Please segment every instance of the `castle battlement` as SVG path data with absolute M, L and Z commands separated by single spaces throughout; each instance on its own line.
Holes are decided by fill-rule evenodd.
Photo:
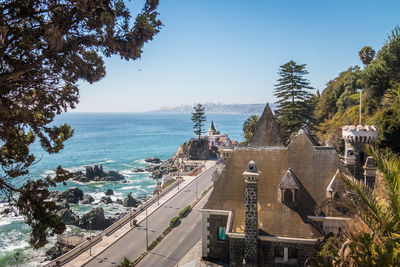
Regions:
M 356 125 L 358 126 L 351 125 L 347 125 L 342 128 L 342 136 L 345 141 L 351 143 L 366 143 L 370 144 L 375 142 L 378 137 L 378 130 L 376 126 L 372 125 Z

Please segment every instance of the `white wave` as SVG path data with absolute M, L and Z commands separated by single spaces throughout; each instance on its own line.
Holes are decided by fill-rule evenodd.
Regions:
M 133 162 L 141 165 L 148 165 L 148 163 L 144 160 L 146 159 L 137 159 L 139 160 L 136 160 Z
M 3 252 L 10 251 L 18 250 L 26 248 L 30 246 L 28 242 L 24 240 L 20 240 L 17 242 L 4 242 L 3 247 L 2 245 L 2 250 Z M 10 239 L 9 241 L 11 241 Z
M 21 216 L 17 216 L 11 215 L 6 216 L 2 215 L 4 216 L 0 217 L 0 226 L 2 226 L 6 225 L 11 224 L 17 221 L 22 221 L 25 219 Z
M 127 167 L 133 167 L 133 165 L 129 164 L 120 164 Z
M 132 189 L 141 190 L 141 187 L 139 186 L 124 186 L 126 187 L 122 187 L 121 190 L 127 190 Z
M 114 163 L 116 161 L 114 160 L 104 160 L 106 161 L 101 161 L 97 163 L 92 164 L 94 165 L 98 165 L 110 163 Z
M 150 185 L 145 188 L 157 188 L 157 185 L 153 184 L 155 185 Z

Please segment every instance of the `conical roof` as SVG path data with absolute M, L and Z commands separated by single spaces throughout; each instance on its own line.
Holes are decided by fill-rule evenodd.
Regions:
M 210 126 L 209 131 L 216 131 L 215 127 L 214 126 L 213 121 L 212 121 Z
M 279 127 L 271 110 L 268 103 L 263 112 L 263 113 L 258 122 L 256 128 L 250 141 L 248 145 L 254 147 L 263 146 L 283 146 L 283 143 Z

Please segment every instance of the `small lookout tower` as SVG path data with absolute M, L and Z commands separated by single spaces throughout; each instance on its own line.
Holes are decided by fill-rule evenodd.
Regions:
M 377 139 L 378 135 L 378 130 L 376 126 L 372 125 L 371 126 L 367 125 L 356 125 L 358 126 L 351 125 L 347 125 L 342 128 L 342 136 L 345 142 L 345 156 L 344 160 L 345 164 L 357 180 L 365 180 L 363 167 L 367 158 L 364 152 L 365 145 L 369 144 L 373 144 Z M 371 182 L 368 183 L 371 185 Z
M 210 127 L 208 131 L 208 134 L 209 136 L 218 135 L 220 132 L 216 130 L 214 125 L 213 120 L 210 125 Z

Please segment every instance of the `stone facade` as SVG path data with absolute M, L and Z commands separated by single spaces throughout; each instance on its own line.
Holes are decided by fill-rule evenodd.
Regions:
M 226 227 L 227 223 L 227 215 L 216 215 L 210 214 L 208 221 L 208 234 L 209 232 L 208 239 L 208 253 L 207 258 L 212 259 L 216 259 L 228 262 L 229 260 L 229 244 L 228 239 L 224 240 L 219 240 L 219 227 Z
M 258 240 L 258 223 L 257 200 L 257 182 L 249 181 L 246 178 L 246 188 L 245 219 L 245 228 L 244 251 L 244 259 L 246 260 L 246 264 L 252 264 L 256 265 Z
M 267 241 L 263 240 L 259 240 L 258 245 L 258 266 L 304 266 L 305 262 L 314 251 L 314 245 L 309 243 L 301 243 L 279 242 Z M 245 247 L 243 238 L 229 238 L 230 252 L 230 266 L 234 267 L 239 266 L 248 266 L 243 264 L 244 252 L 244 247 Z M 283 260 L 284 255 L 281 255 L 280 252 L 284 253 L 286 247 L 288 254 L 287 253 L 288 259 L 285 263 Z

